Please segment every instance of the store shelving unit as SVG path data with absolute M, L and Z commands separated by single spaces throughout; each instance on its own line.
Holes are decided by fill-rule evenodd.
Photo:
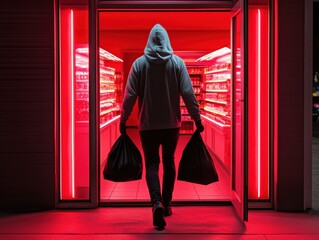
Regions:
M 203 82 L 203 75 L 204 71 L 203 67 L 195 66 L 187 66 L 188 72 L 193 86 L 194 92 L 194 93 L 199 104 L 200 110 L 202 107 L 202 96 L 201 85 Z M 191 134 L 195 131 L 194 123 L 187 111 L 185 104 L 181 98 L 180 102 L 182 118 L 180 132 L 182 134 Z
M 120 112 L 120 103 L 121 97 L 117 96 L 122 92 L 117 90 L 122 83 L 121 73 L 116 72 L 115 68 L 107 66 L 107 61 L 122 61 L 122 60 L 110 53 L 103 49 L 100 49 L 100 96 L 100 126 L 101 128 L 107 125 L 111 121 L 115 118 L 119 118 Z M 76 80 L 76 84 L 75 91 L 76 95 L 75 102 L 75 118 L 77 123 L 88 123 L 89 119 L 89 83 L 88 60 L 88 48 L 78 48 L 75 50 L 76 70 L 75 68 Z
M 231 62 L 230 64 L 231 56 L 230 57 L 231 52 L 229 48 L 225 47 L 217 50 L 197 60 L 206 62 L 207 66 L 204 70 L 203 77 L 203 83 L 201 84 L 202 102 L 203 107 L 202 112 L 202 117 L 205 128 L 205 130 L 202 135 L 206 143 L 215 155 L 229 171 L 230 163 L 231 113 Z
M 108 67 L 104 66 L 100 66 L 100 127 L 102 127 L 115 117 L 119 115 L 120 108 L 119 107 L 119 103 L 117 103 L 116 94 L 116 90 L 115 79 L 116 81 L 115 73 L 115 69 L 113 68 Z
M 209 117 L 213 122 L 219 123 L 220 126 L 225 127 L 229 127 L 231 119 L 231 109 L 230 98 L 231 88 L 230 90 L 231 82 L 231 74 L 230 63 L 225 63 L 221 64 L 216 64 L 206 69 L 204 74 L 205 80 L 204 88 L 205 93 L 204 104 L 204 112 L 205 116 Z

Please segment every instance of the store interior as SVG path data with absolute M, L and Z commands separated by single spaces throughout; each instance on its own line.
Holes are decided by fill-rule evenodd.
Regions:
M 109 151 L 119 136 L 119 126 L 120 110 L 127 77 L 134 60 L 142 55 L 147 41 L 150 29 L 158 22 L 167 30 L 174 53 L 182 58 L 186 64 L 201 111 L 202 121 L 206 129 L 201 135 L 210 152 L 219 175 L 219 181 L 208 186 L 176 181 L 173 197 L 175 201 L 229 201 L 231 189 L 230 178 L 232 170 L 239 180 L 243 175 L 240 168 L 232 166 L 234 162 L 238 165 L 243 158 L 242 151 L 244 142 L 242 120 L 244 115 L 242 101 L 243 96 L 242 65 L 242 35 L 239 21 L 236 28 L 231 30 L 231 11 L 179 11 L 175 10 L 129 11 L 97 11 L 97 41 L 99 53 L 98 83 L 95 93 L 88 88 L 96 81 L 90 80 L 88 41 L 89 43 L 88 9 L 65 7 L 60 9 L 60 59 L 59 101 L 60 133 L 60 199 L 65 200 L 89 200 L 92 175 L 98 174 L 99 184 L 99 202 L 139 202 L 150 201 L 145 179 L 145 167 L 142 180 L 129 182 L 114 182 L 103 179 L 103 170 Z M 268 7 L 256 6 L 249 11 L 250 18 L 254 20 L 249 22 L 249 70 L 248 118 L 249 126 L 247 137 L 249 142 L 248 155 L 249 166 L 248 171 L 249 178 L 248 191 L 248 199 L 265 200 L 269 199 L 269 123 L 268 40 Z M 99 115 L 99 129 L 97 136 L 99 161 L 97 173 L 91 171 L 90 142 L 91 129 L 90 120 L 90 98 L 97 96 L 96 110 Z M 176 170 L 184 148 L 196 128 L 181 99 L 180 105 L 182 117 L 181 122 L 180 137 L 175 157 Z M 137 107 L 135 106 L 127 123 L 129 135 L 143 154 L 137 127 Z M 233 60 L 237 63 L 231 66 L 231 36 L 236 44 Z M 231 138 L 231 128 L 237 137 Z M 232 150 L 235 155 L 231 158 Z
M 220 144 L 215 152 L 210 148 L 220 178 L 219 182 L 206 186 L 184 182 L 176 181 L 174 195 L 174 201 L 207 201 L 226 201 L 230 198 L 229 194 L 230 116 L 230 61 L 230 12 L 225 12 L 99 12 L 99 47 L 115 56 L 104 60 L 104 66 L 114 69 L 114 103 L 108 103 L 108 109 L 115 110 L 99 123 L 113 119 L 120 107 L 126 80 L 131 66 L 134 60 L 142 55 L 147 41 L 150 29 L 158 22 L 167 30 L 175 54 L 179 56 L 185 61 L 193 86 L 196 97 L 200 105 L 202 114 L 212 121 L 207 126 L 202 138 L 216 139 L 211 145 Z M 113 139 L 106 143 L 108 136 L 112 135 L 106 127 L 100 129 L 100 201 L 148 201 L 149 195 L 145 179 L 145 172 L 141 181 L 118 183 L 104 180 L 102 172 Z M 188 114 L 185 106 L 181 99 L 182 126 L 180 130 L 180 137 L 175 157 L 177 169 L 184 148 L 195 128 L 192 120 Z M 137 103 L 127 123 L 129 135 L 143 155 L 137 127 Z M 100 82 L 101 86 L 100 99 L 104 97 L 104 83 L 101 79 L 110 79 L 100 71 Z M 162 167 L 159 174 L 162 179 Z

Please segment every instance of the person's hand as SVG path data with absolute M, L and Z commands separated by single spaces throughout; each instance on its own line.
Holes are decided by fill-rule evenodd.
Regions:
M 195 129 L 199 132 L 203 132 L 204 131 L 204 127 L 201 121 L 202 120 L 199 120 L 195 122 L 196 128 L 198 129 Z
M 120 123 L 120 133 L 123 135 L 127 134 L 126 133 L 126 125 L 124 123 Z

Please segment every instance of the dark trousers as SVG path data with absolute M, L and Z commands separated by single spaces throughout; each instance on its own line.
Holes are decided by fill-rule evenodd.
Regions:
M 170 204 L 172 197 L 176 175 L 174 156 L 179 137 L 179 129 L 164 129 L 160 130 L 156 130 L 140 131 L 140 136 L 144 153 L 144 156 L 146 168 L 146 179 L 152 203 L 159 201 L 163 202 L 164 206 Z M 159 176 L 158 176 L 160 160 L 159 149 L 161 145 L 162 149 L 163 177 L 162 192 L 161 192 Z

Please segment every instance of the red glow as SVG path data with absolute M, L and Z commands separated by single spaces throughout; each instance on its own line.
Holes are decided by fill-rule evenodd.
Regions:
M 257 58 L 257 86 L 258 84 L 257 91 L 258 104 L 257 109 L 258 112 L 257 117 L 257 125 L 258 123 L 257 130 L 257 139 L 258 143 L 257 150 L 257 181 L 258 188 L 257 190 L 258 194 L 258 198 L 260 198 L 261 180 L 261 167 L 260 169 L 261 161 L 261 145 L 260 147 L 261 142 L 260 137 L 261 139 L 261 125 L 260 127 L 261 121 L 261 71 L 261 18 L 260 9 L 258 9 L 257 18 L 257 53 L 258 57 Z
M 75 193 L 74 188 L 75 190 L 74 181 L 74 55 L 73 57 L 74 49 L 74 19 L 73 10 L 70 10 L 70 53 L 71 59 L 70 57 L 71 63 L 70 69 L 71 75 L 70 74 L 71 80 L 71 128 L 71 176 L 71 195 L 73 199 L 75 197 Z
M 249 199 L 269 199 L 269 114 L 269 59 L 268 54 L 269 50 L 268 35 L 268 7 L 258 6 L 250 6 L 249 11 L 249 77 L 248 81 L 249 95 L 249 117 L 248 115 L 249 133 Z
M 79 195 L 78 188 L 89 188 L 89 161 L 88 108 L 87 106 L 86 117 L 78 115 L 74 112 L 77 107 L 84 109 L 76 99 L 76 72 L 82 69 L 88 74 L 88 58 L 74 52 L 75 47 L 78 53 L 88 53 L 87 24 L 85 29 L 81 29 L 83 21 L 88 19 L 87 11 L 79 10 L 61 10 L 61 88 L 60 92 L 61 98 L 61 117 L 60 121 L 61 131 L 60 147 L 61 151 L 60 185 L 61 199 L 88 199 L 89 195 Z M 268 146 L 269 118 L 268 53 L 269 49 L 268 42 L 268 8 L 259 6 L 249 8 L 250 19 L 249 24 L 249 181 L 249 199 L 269 199 L 269 161 Z M 171 38 L 175 50 L 185 50 L 189 51 L 194 49 L 207 52 L 220 47 L 229 45 L 229 13 L 228 19 L 220 25 L 227 23 L 228 29 L 223 28 L 211 34 L 203 27 L 193 35 L 188 33 L 195 30 L 184 26 L 182 21 L 175 26 L 169 18 L 163 18 L 167 23 L 168 29 L 172 29 Z M 127 65 L 128 60 L 124 58 L 123 49 L 138 52 L 144 49 L 148 33 L 144 25 L 136 25 L 142 33 L 135 36 L 128 42 L 131 32 L 127 31 L 107 32 L 113 29 L 106 29 L 113 26 L 105 26 L 100 33 L 100 45 L 110 46 L 108 50 L 124 59 Z M 230 146 L 229 133 L 227 133 L 224 142 L 219 141 L 220 136 L 214 135 L 214 145 L 217 155 L 222 156 L 227 167 L 230 163 Z M 108 117 L 101 121 L 101 128 L 110 125 L 118 120 L 118 114 L 109 114 L 118 111 L 118 107 L 111 107 L 105 110 L 99 110 Z M 203 116 L 209 123 L 217 125 L 218 135 L 222 131 L 229 131 L 230 122 L 222 122 Z M 110 53 L 100 49 L 100 55 L 119 64 L 124 61 Z M 115 75 L 116 71 L 113 62 L 111 67 L 104 67 L 99 70 L 102 75 Z M 213 114 L 225 117 L 228 113 L 205 107 Z M 230 61 L 230 54 L 216 60 L 217 65 Z M 223 100 L 210 99 L 206 102 L 221 104 L 228 104 Z M 100 103 L 110 107 L 115 101 L 107 100 Z M 103 19 L 108 16 L 115 17 L 116 13 L 101 13 Z M 118 42 L 107 36 L 116 34 Z M 216 90 L 214 92 L 227 93 L 225 89 Z M 129 25 L 122 23 L 123 26 L 134 27 L 133 23 Z M 108 89 L 103 92 L 113 92 L 117 90 Z M 212 130 L 208 135 L 207 139 L 212 138 Z M 191 62 L 195 59 L 188 58 L 185 62 Z M 199 24 L 201 20 L 197 19 L 193 24 Z M 115 22 L 108 19 L 103 22 Z M 217 80 L 222 83 L 229 80 Z M 239 60 L 237 68 L 241 68 Z M 118 28 L 121 23 L 116 21 Z M 122 16 L 120 21 L 126 21 Z M 238 84 L 234 79 L 232 84 Z M 206 55 L 205 61 L 210 60 Z M 152 13 L 146 13 L 149 17 Z M 239 55 L 241 49 L 237 49 Z M 85 92 L 88 95 L 88 87 Z M 109 140 L 110 144 L 115 141 Z M 132 18 L 134 14 L 130 13 Z
M 196 62 L 204 62 L 207 66 L 204 70 L 204 81 L 203 88 L 204 95 L 202 101 L 204 102 L 202 119 L 207 123 L 207 133 L 205 133 L 204 140 L 207 141 L 207 145 L 212 149 L 215 154 L 228 170 L 230 167 L 230 134 L 231 108 L 231 54 L 231 50 L 227 47 L 223 47 L 216 50 L 197 59 Z
M 277 185 L 278 181 L 278 0 L 274 0 L 274 20 L 275 18 L 274 25 L 274 74 L 274 107 L 273 105 L 274 111 L 274 126 L 273 133 L 274 137 L 273 141 L 274 151 L 274 189 Z
M 62 200 L 81 199 L 88 199 L 89 177 L 89 170 L 88 121 L 83 122 L 78 112 L 79 106 L 86 106 L 88 112 L 88 82 L 86 83 L 79 79 L 78 69 L 88 65 L 88 61 L 75 55 L 75 44 L 80 44 L 75 29 L 75 24 L 79 10 L 69 9 L 60 9 L 60 44 L 61 48 L 60 55 L 60 140 L 60 197 Z M 80 84 L 84 89 L 79 89 Z
M 123 12 L 115 11 L 113 12 L 102 12 L 100 15 L 100 30 L 105 31 L 119 30 L 130 31 L 150 30 L 156 23 L 161 23 L 170 33 L 172 30 L 183 31 L 187 30 L 190 31 L 209 30 L 216 31 L 225 30 L 229 31 L 230 23 L 230 13 L 225 11 L 209 11 L 205 12 L 199 11 L 198 12 L 192 11 L 186 12 L 172 11 L 150 12 L 146 11 L 134 12 Z
M 149 31 L 155 23 L 159 23 L 163 25 L 169 33 L 172 46 L 177 55 L 180 55 L 176 52 L 194 51 L 203 52 L 202 56 L 207 53 L 225 46 L 230 47 L 230 12 L 170 12 L 142 12 L 99 12 L 99 33 L 100 47 L 106 49 L 124 60 L 125 64 L 129 64 L 125 58 L 126 52 L 134 51 L 142 55 L 148 37 Z M 88 16 L 80 16 L 84 18 Z M 125 74 L 123 79 L 126 79 Z
M 60 135 L 60 158 L 61 162 L 60 175 L 60 196 L 62 200 L 66 196 L 72 197 L 73 190 L 72 183 L 74 179 L 72 176 L 72 160 L 74 157 L 73 145 L 73 129 L 74 127 L 73 122 L 74 118 L 72 112 L 69 111 L 69 106 L 72 105 L 72 81 L 68 81 L 61 85 L 60 90 L 60 111 L 60 126 L 61 130 Z M 60 54 L 62 58 L 71 63 L 73 54 L 68 46 L 72 46 L 71 42 L 73 38 L 72 33 L 71 23 L 73 18 L 73 14 L 71 10 L 61 12 L 61 18 L 68 24 L 61 24 L 61 31 L 65 32 L 61 37 L 61 50 Z M 73 72 L 72 68 L 64 68 L 61 61 L 61 80 L 66 79 L 72 79 Z

